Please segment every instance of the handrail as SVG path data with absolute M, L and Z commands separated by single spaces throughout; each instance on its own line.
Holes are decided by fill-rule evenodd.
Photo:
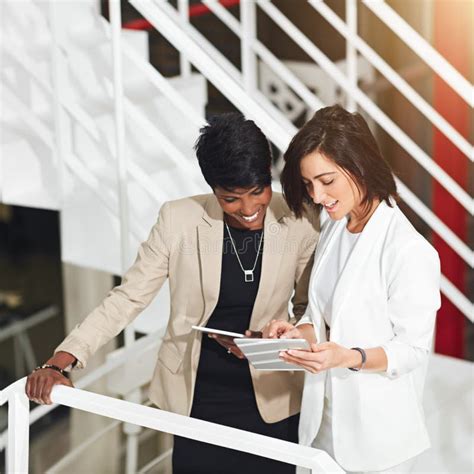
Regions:
M 416 197 L 397 179 L 398 184 L 404 189 L 403 194 L 411 207 L 415 207 L 415 211 L 424 220 L 434 227 L 443 239 L 471 266 L 473 266 L 474 254 L 465 243 L 460 240 L 445 224 L 418 200 L 415 202 Z M 242 36 L 242 31 L 241 26 L 237 20 L 215 0 L 203 0 L 206 6 L 238 36 Z M 258 40 L 254 40 L 253 46 L 258 54 L 264 59 L 270 59 L 266 56 L 267 52 L 271 54 L 266 47 L 261 44 Z M 284 79 L 288 79 L 283 73 L 283 69 L 288 69 L 278 60 L 277 66 L 282 69 L 279 75 Z M 308 100 L 307 95 L 302 97 L 309 106 L 322 105 L 313 103 Z M 319 101 L 303 84 L 302 86 L 306 92 L 319 102 Z M 465 308 L 466 302 L 461 303 L 458 301 L 457 306 L 461 305 Z M 296 91 L 301 94 L 304 90 L 295 88 Z M 275 70 L 271 63 L 269 65 Z M 294 82 L 289 84 L 294 86 Z M 295 78 L 298 82 L 300 80 Z
M 189 26 L 184 33 L 177 11 L 163 2 L 151 2 L 143 0 L 130 0 L 131 4 L 161 32 L 168 39 L 172 37 L 174 46 L 188 56 L 199 70 L 225 94 L 228 98 L 233 103 L 249 117 L 259 122 L 264 133 L 281 149 L 285 149 L 289 142 L 286 137 L 288 129 L 295 128 L 283 115 L 277 120 L 263 107 L 247 95 L 238 81 L 241 76 L 229 62 L 213 47 L 213 58 L 209 55 L 211 45 L 196 30 Z M 194 37 L 198 37 L 204 42 L 198 46 L 190 35 L 192 31 Z M 206 47 L 202 47 L 205 42 Z
M 470 106 L 474 108 L 474 88 L 465 77 L 461 74 L 434 48 L 423 38 L 402 18 L 383 0 L 362 0 L 364 4 L 416 54 L 427 64 Z
M 426 223 L 472 268 L 474 265 L 474 251 L 470 249 L 468 245 L 461 240 L 446 224 L 431 210 L 397 177 L 396 180 L 397 188 L 402 198 L 419 217 Z
M 258 39 L 254 38 L 252 42 L 250 42 L 250 46 L 267 65 L 301 97 L 310 109 L 318 110 L 320 108 L 325 106 L 318 97 L 310 91 L 306 85 L 290 70 Z M 242 38 L 242 28 L 238 20 L 232 15 L 218 2 L 214 0 L 202 0 L 205 5 L 232 31 L 240 38 Z
M 202 59 L 202 50 L 192 43 L 192 38 L 188 38 L 176 20 L 174 23 L 167 15 L 172 16 L 169 5 L 159 1 L 160 8 L 166 6 L 166 14 L 157 15 L 155 9 L 159 4 L 152 4 L 143 0 L 130 0 L 131 4 L 146 17 L 150 15 L 149 19 L 168 40 L 173 36 L 175 46 L 179 49 L 184 47 L 189 58 L 202 69 L 202 73 L 210 78 L 215 79 L 215 73 L 220 69 L 208 58 Z M 436 224 L 436 231 L 469 265 L 473 265 L 473 253 L 466 244 L 459 239 L 445 224 L 419 201 L 407 188 L 403 185 L 403 196 L 421 218 L 427 222 Z M 281 17 L 286 19 L 276 7 L 267 1 L 258 0 L 258 4 L 286 31 L 297 35 L 304 40 L 300 43 L 304 50 L 318 62 L 317 59 L 323 59 L 323 64 L 329 63 L 330 71 L 323 67 L 341 85 L 353 89 L 347 82 L 343 75 L 320 50 L 303 35 L 293 24 L 281 23 Z M 291 128 L 281 129 L 277 132 L 274 127 L 266 127 L 268 116 L 261 114 L 255 115 L 248 113 L 247 102 L 257 102 L 257 90 L 253 98 L 245 97 L 245 107 L 239 99 L 236 104 L 255 120 L 277 147 L 285 149 L 291 138 L 292 131 L 295 127 L 291 123 Z M 382 116 L 382 125 L 394 134 L 398 131 L 403 133 L 379 108 L 373 105 L 370 100 L 360 89 L 356 88 L 358 92 L 357 101 L 378 119 Z M 442 291 L 469 319 L 473 316 L 468 311 L 472 304 L 461 292 L 454 292 L 448 284 L 443 284 Z M 234 101 L 236 91 L 240 93 L 241 87 L 229 78 L 226 83 L 220 82 L 220 76 L 217 84 L 221 85 L 221 90 L 230 100 Z M 405 135 L 409 143 L 408 150 L 413 146 L 423 155 L 423 159 L 429 163 L 434 164 L 430 158 L 411 140 Z M 456 184 L 457 188 L 463 193 L 462 200 L 466 208 L 473 206 L 473 200 Z M 396 128 L 395 133 L 392 128 L 386 126 L 387 121 Z M 219 9 L 216 5 L 212 5 L 216 14 Z M 235 30 L 237 24 L 231 21 Z M 381 114 L 374 114 L 374 109 Z M 366 106 L 371 104 L 372 108 Z
M 135 341 L 129 348 L 122 347 L 117 349 L 108 355 L 114 355 L 107 358 L 106 362 L 82 377 L 74 383 L 75 387 L 79 389 L 85 389 L 98 380 L 124 364 L 134 358 L 138 358 L 143 354 L 147 352 L 151 349 L 158 346 L 162 339 L 164 333 L 162 328 Z M 29 421 L 30 426 L 44 416 L 58 407 L 57 403 L 50 405 L 40 405 L 33 409 L 30 414 Z M 5 430 L 0 436 L 0 452 L 4 449 L 6 445 L 7 431 Z
M 161 342 L 164 330 L 160 329 L 156 331 L 138 339 L 129 347 L 122 347 L 111 353 L 115 356 L 107 358 L 106 362 L 82 377 L 78 381 L 74 383 L 75 388 L 85 389 L 101 378 L 123 365 L 132 358 L 137 358 L 157 346 Z M 39 405 L 30 412 L 29 423 L 31 425 L 60 405 L 54 404 L 52 405 Z M 7 443 L 7 429 L 0 436 L 0 452 L 4 449 Z M 114 353 L 121 352 L 118 354 Z
M 145 406 L 66 386 L 55 386 L 52 391 L 51 398 L 53 402 L 117 420 L 215 445 L 224 447 L 311 469 L 315 472 L 344 472 L 326 452 L 313 448 L 237 429 L 232 428 Z M 7 448 L 7 472 L 27 472 L 28 462 L 29 427 L 27 422 L 29 406 L 25 391 L 26 377 L 17 381 L 0 392 L 0 406 L 9 401 L 9 442 Z
M 435 230 L 471 267 L 473 264 L 473 253 L 469 247 L 463 242 L 430 210 L 412 193 L 397 179 L 398 186 L 403 190 L 402 196 L 406 201 L 423 220 L 431 225 L 434 225 Z M 461 292 L 454 292 L 451 287 L 447 284 L 447 280 L 443 280 L 442 291 L 456 306 L 462 310 L 466 317 L 471 318 L 470 312 L 468 311 L 472 304 Z M 215 2 L 206 0 L 206 3 L 237 35 L 240 31 L 240 25 L 235 19 L 231 20 L 219 7 Z M 284 133 L 275 137 L 273 128 L 270 133 L 266 132 L 268 136 L 279 148 L 284 149 L 289 142 L 291 137 L 291 130 L 287 129 Z M 258 2 L 265 11 L 269 8 L 273 9 L 269 14 L 271 18 L 275 10 L 282 15 L 273 5 L 266 1 L 258 0 Z M 472 201 L 465 191 L 455 184 L 464 194 L 462 200 L 467 207 L 472 206 Z M 331 71 L 338 82 L 342 81 L 346 86 L 343 74 L 338 70 L 333 72 L 334 66 Z M 287 25 L 280 22 L 280 26 L 286 31 L 295 30 L 302 36 L 302 33 L 292 25 Z M 357 99 L 360 103 L 360 94 L 363 95 L 362 105 L 366 107 L 370 99 L 357 88 L 359 96 Z M 424 159 L 430 164 L 433 164 L 432 160 L 414 144 L 411 140 L 406 137 L 410 141 L 410 145 L 414 146 L 424 155 Z M 175 28 L 173 30 L 175 41 L 175 45 L 179 48 L 177 44 L 179 34 L 187 34 Z M 403 132 L 375 106 L 374 106 L 380 114 L 403 134 Z M 264 117 L 260 116 L 254 118 L 260 125 L 265 122 Z M 308 47 L 299 43 L 311 57 L 313 50 L 308 51 Z M 140 10 L 136 4 L 143 3 L 138 0 L 132 0 L 131 3 Z M 155 26 L 164 26 L 156 16 Z M 161 29 L 162 34 L 170 34 L 170 30 L 167 27 L 166 30 Z M 330 61 L 318 50 L 318 54 L 320 55 L 328 62 Z M 202 71 L 206 76 L 208 71 L 202 67 Z M 140 12 L 146 16 L 147 10 L 143 10 Z M 191 60 L 196 60 L 195 56 L 190 55 Z M 283 148 L 279 145 L 281 143 L 285 144 Z M 312 48 L 317 49 L 311 42 Z M 310 41 L 304 37 L 307 43 Z M 161 20 L 166 15 L 162 15 Z M 223 91 L 227 95 L 228 91 Z M 369 107 L 369 112 L 373 111 Z M 382 119 L 383 126 L 385 124 Z M 448 178 L 453 182 L 452 178 Z M 389 131 L 392 131 L 389 126 Z
M 129 208 L 127 167 L 129 162 L 126 152 L 125 118 L 124 105 L 123 58 L 121 47 L 122 41 L 122 33 L 121 4 L 120 0 L 109 0 L 108 4 L 110 16 L 112 73 L 112 92 L 114 116 L 114 149 L 112 154 L 114 158 L 117 184 L 119 225 L 120 259 L 121 274 L 124 274 L 132 262 L 132 256 L 130 250 L 129 219 L 130 215 Z M 124 333 L 125 346 L 131 344 L 134 339 L 133 329 L 128 327 Z
M 472 215 L 474 215 L 474 201 L 464 189 L 436 163 L 397 125 L 359 88 L 351 85 L 345 76 L 323 52 L 305 35 L 273 4 L 268 0 L 256 0 L 269 17 L 299 44 L 302 49 L 345 90 L 352 94 L 361 107 L 419 163 L 432 176 Z
M 404 79 L 379 55 L 359 36 L 350 32 L 343 20 L 329 7 L 324 3 L 319 0 L 309 0 L 309 4 L 350 43 L 354 45 L 375 68 L 377 68 L 388 81 L 403 94 L 408 101 L 416 108 L 456 146 L 469 160 L 474 161 L 474 147 L 436 110 Z

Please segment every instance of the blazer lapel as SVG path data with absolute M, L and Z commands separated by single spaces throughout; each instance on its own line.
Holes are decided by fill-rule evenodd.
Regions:
M 258 291 L 253 310 L 249 327 L 253 330 L 257 330 L 261 329 L 261 324 L 266 315 L 266 309 L 269 301 L 273 293 L 274 289 L 280 269 L 281 262 L 285 251 L 288 227 L 283 221 L 283 209 L 273 209 L 271 205 L 267 209 L 264 224 L 264 237 L 261 274 Z
M 202 218 L 203 222 L 197 226 L 199 255 L 201 276 L 204 297 L 205 309 L 200 324 L 204 325 L 209 318 L 217 303 L 220 289 L 223 243 L 223 212 L 215 197 L 211 196 L 207 202 Z
M 382 201 L 366 225 L 359 237 L 344 267 L 336 285 L 333 296 L 333 309 L 332 322 L 331 326 L 334 327 L 334 324 L 355 283 L 361 281 L 361 272 L 365 268 L 365 263 L 373 249 L 375 241 L 379 238 L 383 238 L 386 234 L 385 230 L 393 213 L 393 209 L 388 206 L 384 201 Z M 344 226 L 347 221 L 344 219 Z

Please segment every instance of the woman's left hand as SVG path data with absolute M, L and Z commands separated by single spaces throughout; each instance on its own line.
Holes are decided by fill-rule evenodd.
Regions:
M 325 342 L 320 344 L 311 344 L 311 351 L 307 350 L 293 350 L 285 351 L 280 353 L 280 358 L 286 362 L 298 365 L 312 373 L 316 373 L 333 368 L 347 366 L 347 361 L 351 360 L 352 355 L 351 350 L 332 342 Z
M 240 359 L 245 359 L 244 355 L 235 343 L 232 337 L 215 334 L 209 333 L 208 337 L 213 339 L 227 350 L 228 353 L 231 354 Z M 262 333 L 258 331 L 245 330 L 245 337 L 250 338 L 262 338 Z

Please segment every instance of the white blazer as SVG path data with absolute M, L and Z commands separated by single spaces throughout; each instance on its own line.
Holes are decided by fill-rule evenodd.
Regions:
M 429 447 L 429 440 L 425 425 L 422 403 L 422 395 L 428 357 L 431 348 L 436 312 L 440 305 L 440 267 L 438 253 L 414 228 L 396 205 L 392 208 L 382 201 L 371 217 L 357 241 L 335 288 L 330 336 L 330 340 L 346 347 L 371 348 L 381 346 L 385 349 L 388 361 L 388 372 L 356 372 L 338 368 L 329 370 L 332 386 L 332 415 L 335 460 L 345 469 L 351 471 L 376 471 L 390 468 L 420 453 Z M 326 326 L 311 288 L 326 283 L 319 277 L 335 238 L 347 223 L 346 219 L 335 221 L 327 220 L 323 227 L 315 258 L 310 284 L 309 304 L 305 314 L 298 324 L 312 322 L 319 342 L 326 342 Z M 322 418 L 326 373 L 314 374 L 306 373 L 300 421 L 300 443 L 310 446 L 316 437 Z

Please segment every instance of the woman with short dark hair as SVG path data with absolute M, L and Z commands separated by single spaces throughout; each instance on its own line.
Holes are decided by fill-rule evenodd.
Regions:
M 303 367 L 306 372 L 299 432 L 301 442 L 327 451 L 347 472 L 408 472 L 414 457 L 429 447 L 422 406 L 422 392 L 437 310 L 440 305 L 440 272 L 438 255 L 431 245 L 416 231 L 396 205 L 396 186 L 389 166 L 383 158 L 366 122 L 360 114 L 350 113 L 338 105 L 321 109 L 296 135 L 286 151 L 282 182 L 285 197 L 289 206 L 297 215 L 301 215 L 304 202 L 310 202 L 324 210 L 325 220 L 316 252 L 309 288 L 309 303 L 306 313 L 296 325 L 281 321 L 267 324 L 263 337 L 306 338 L 311 344 L 309 351 L 290 351 L 280 354 L 283 360 Z
M 317 219 L 296 219 L 279 193 L 271 194 L 271 154 L 268 141 L 254 122 L 237 113 L 214 116 L 202 130 L 196 146 L 197 157 L 204 177 L 211 187 L 212 193 L 164 203 L 148 239 L 139 249 L 137 260 L 124 276 L 121 285 L 113 289 L 107 297 L 62 343 L 48 362 L 28 377 L 26 391 L 30 398 L 41 403 L 51 403 L 50 395 L 53 384 L 69 384 L 62 371 L 73 363 L 80 369 L 98 348 L 116 335 L 147 306 L 168 277 L 170 286 L 171 313 L 150 386 L 150 399 L 161 409 L 293 442 L 297 442 L 297 430 L 303 380 L 299 372 L 271 373 L 251 369 L 231 338 L 212 334 L 208 337 L 192 329 L 193 325 L 252 335 L 265 322 L 275 318 L 289 321 L 288 302 L 292 297 L 294 322 L 302 316 L 307 304 L 307 291 L 313 253 L 317 238 Z M 175 436 L 172 471 L 176 474 L 266 473 L 294 474 L 295 466 Z

